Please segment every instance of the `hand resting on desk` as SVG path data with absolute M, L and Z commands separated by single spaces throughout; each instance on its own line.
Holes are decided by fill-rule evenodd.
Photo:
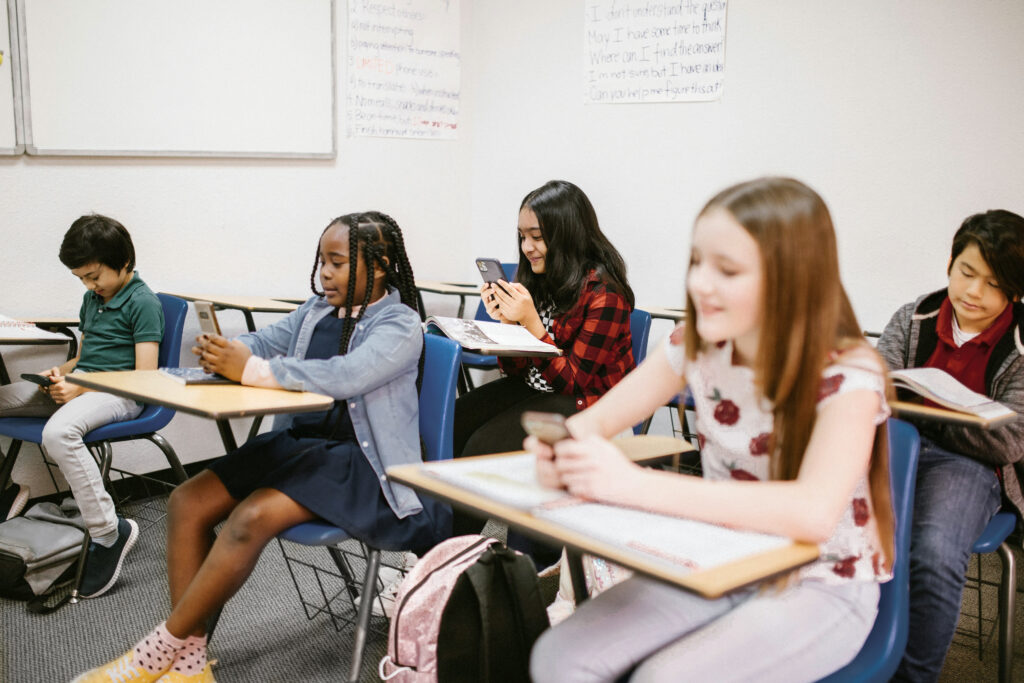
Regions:
M 248 347 L 236 340 L 229 340 L 221 336 L 203 334 L 196 338 L 197 345 L 192 348 L 192 352 L 199 357 L 200 366 L 207 372 L 219 374 L 233 381 L 240 381 L 247 361 L 252 354 Z

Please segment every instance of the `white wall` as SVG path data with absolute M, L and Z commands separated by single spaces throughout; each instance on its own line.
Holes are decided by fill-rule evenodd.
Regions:
M 1018 0 L 871 2 L 730 0 L 725 88 L 723 99 L 708 104 L 582 105 L 583 100 L 583 0 L 463 0 L 463 115 L 459 141 L 445 142 L 340 138 L 338 159 L 324 162 L 0 158 L 0 251 L 4 272 L 0 312 L 17 315 L 77 313 L 82 288 L 55 259 L 61 236 L 74 217 L 89 211 L 107 212 L 123 221 L 136 238 L 141 273 L 156 289 L 303 295 L 316 238 L 330 216 L 375 207 L 393 214 L 404 228 L 417 275 L 432 279 L 473 279 L 473 256 L 513 257 L 517 205 L 526 192 L 555 177 L 579 183 L 595 203 L 602 225 L 625 256 L 639 304 L 673 305 L 681 302 L 691 220 L 709 196 L 729 183 L 768 173 L 793 175 L 815 186 L 830 204 L 839 234 L 844 279 L 864 328 L 880 329 L 896 307 L 926 289 L 942 286 L 950 237 L 965 215 L 997 206 L 1024 213 L 1024 129 L 1019 120 L 1024 107 L 1024 4 Z M 186 461 L 212 456 L 219 445 L 212 423 L 179 415 L 165 433 Z M 17 372 L 38 366 L 43 357 L 21 350 L 4 353 Z M 338 0 L 339 66 L 343 66 L 346 6 Z M 451 307 L 453 302 L 428 297 L 428 308 Z M 339 67 L 338 102 L 344 102 L 344 69 Z M 662 323 L 651 337 L 656 340 L 668 327 Z M 31 455 L 21 467 L 38 465 Z
M 583 3 L 534 0 L 476 2 L 472 36 L 474 59 L 465 66 L 474 91 L 475 131 L 471 182 L 473 243 L 478 255 L 511 256 L 518 203 L 527 191 L 556 176 L 578 183 L 594 202 L 602 226 L 625 256 L 639 304 L 680 304 L 692 220 L 707 198 L 730 183 L 766 174 L 792 175 L 813 185 L 831 206 L 839 237 L 844 280 L 864 328 L 880 329 L 896 307 L 930 287 L 942 287 L 950 237 L 967 214 L 998 207 L 1024 213 L 1024 130 L 1019 112 L 1024 111 L 1024 4 L 1018 0 L 871 2 L 729 0 L 724 97 L 712 103 L 583 105 Z

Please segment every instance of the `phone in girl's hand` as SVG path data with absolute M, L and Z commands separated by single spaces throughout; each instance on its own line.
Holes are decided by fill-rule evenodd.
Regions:
M 498 286 L 504 292 L 508 295 L 508 291 L 497 282 L 506 278 L 501 262 L 493 258 L 476 258 L 476 264 L 485 283 L 494 284 Z
M 221 332 L 219 326 L 214 310 L 213 303 L 206 301 L 194 301 L 193 303 L 198 317 L 201 331 L 206 334 L 221 336 Z
M 560 441 L 571 437 L 565 422 L 566 418 L 562 414 L 536 411 L 524 411 L 521 417 L 521 424 L 527 433 L 536 437 L 541 441 L 549 445 L 553 445 Z
M 22 373 L 20 378 L 32 382 L 44 387 L 49 387 L 55 382 L 48 376 L 32 373 Z

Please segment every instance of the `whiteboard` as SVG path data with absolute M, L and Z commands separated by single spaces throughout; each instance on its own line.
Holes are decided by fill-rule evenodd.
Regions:
M 335 154 L 335 101 L 334 0 L 17 0 L 26 151 L 31 154 L 52 155 L 266 157 L 334 158 Z
M 14 0 L 0 0 L 0 75 L 0 154 L 7 155 L 21 154 L 25 148 L 20 142 L 20 112 L 21 108 L 20 79 L 17 50 L 12 48 L 16 44 L 17 26 Z

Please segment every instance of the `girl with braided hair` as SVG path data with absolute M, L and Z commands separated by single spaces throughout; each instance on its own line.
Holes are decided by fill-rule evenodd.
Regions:
M 206 625 L 249 576 L 264 546 L 282 530 L 319 517 L 380 548 L 423 550 L 450 535 L 451 510 L 383 477 L 386 466 L 420 461 L 417 387 L 423 342 L 413 277 L 399 226 L 388 215 L 372 212 L 343 216 L 332 221 L 320 236 L 310 284 L 315 295 L 279 323 L 233 340 L 202 335 L 193 349 L 204 368 L 248 385 L 313 391 L 335 397 L 335 404 L 326 412 L 277 417 L 272 431 L 256 437 L 177 488 L 170 498 L 167 561 L 172 610 L 169 617 L 122 657 L 79 677 L 78 681 L 213 681 L 206 655 Z M 213 528 L 223 521 L 223 529 L 214 539 Z

